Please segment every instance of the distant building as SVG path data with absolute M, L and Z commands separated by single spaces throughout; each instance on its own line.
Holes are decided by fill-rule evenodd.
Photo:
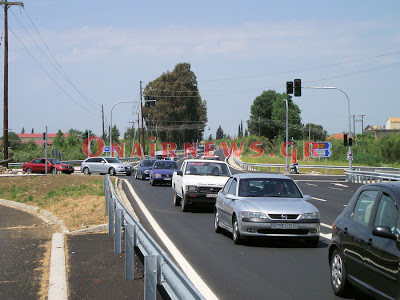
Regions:
M 344 133 L 338 133 L 327 137 L 326 140 L 344 140 Z
M 386 129 L 400 129 L 400 118 L 388 118 L 386 122 Z
M 43 139 L 43 134 L 41 133 L 31 133 L 29 134 L 23 133 L 19 134 L 17 134 L 23 143 L 27 143 L 30 141 L 35 141 L 33 142 L 37 145 L 44 145 L 45 141 Z M 57 134 L 53 134 L 49 133 L 47 135 L 47 141 L 48 145 L 50 145 L 54 142 L 53 141 Z M 65 133 L 64 136 L 65 137 L 69 136 L 69 133 Z
M 386 122 L 385 129 L 384 127 L 372 126 L 368 125 L 364 130 L 364 133 L 373 135 L 376 139 L 380 139 L 385 136 L 393 134 L 400 134 L 400 118 L 388 118 Z

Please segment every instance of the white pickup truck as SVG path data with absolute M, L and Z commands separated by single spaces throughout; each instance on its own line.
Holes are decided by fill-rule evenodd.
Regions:
M 216 161 L 196 159 L 190 159 L 184 161 L 179 172 L 173 172 L 172 181 L 172 187 L 174 190 L 174 197 L 173 201 L 175 206 L 181 205 L 182 211 L 189 211 L 192 205 L 215 205 L 215 201 L 218 193 L 223 187 L 231 175 L 228 165 L 222 161 Z

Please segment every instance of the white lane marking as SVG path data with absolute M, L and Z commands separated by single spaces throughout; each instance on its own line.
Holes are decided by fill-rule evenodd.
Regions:
M 127 185 L 130 191 L 136 200 L 139 206 L 154 230 L 175 259 L 181 267 L 184 272 L 199 291 L 206 299 L 218 299 L 217 297 L 200 277 L 189 263 L 164 232 L 152 216 L 136 193 L 133 189 L 129 182 Z
M 332 234 L 326 234 L 320 233 L 320 236 L 326 239 L 331 240 L 332 236 Z
M 343 191 L 344 190 L 340 188 L 328 187 L 330 189 Z
M 332 227 L 332 225 L 324 224 L 325 223 L 320 223 L 320 225 L 331 229 Z
M 308 183 L 306 183 L 306 185 L 313 186 L 317 186 L 319 185 Z
M 313 197 L 311 198 L 319 201 L 326 202 L 327 202 L 327 200 L 319 198 Z
M 349 187 L 346 185 L 338 183 L 334 183 L 334 185 L 344 187 Z

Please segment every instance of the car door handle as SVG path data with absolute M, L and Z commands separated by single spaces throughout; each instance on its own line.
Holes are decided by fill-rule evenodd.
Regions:
M 369 238 L 367 244 L 368 246 L 372 246 L 373 245 L 372 238 Z

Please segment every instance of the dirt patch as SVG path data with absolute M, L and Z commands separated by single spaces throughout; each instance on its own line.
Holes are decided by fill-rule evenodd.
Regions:
M 0 198 L 23 203 L 41 208 L 50 212 L 55 215 L 58 219 L 63 220 L 64 225 L 68 230 L 72 231 L 90 227 L 101 224 L 107 223 L 108 216 L 105 213 L 105 203 L 103 187 L 103 176 L 97 176 L 57 175 L 49 175 L 46 176 L 8 177 L 0 179 Z

